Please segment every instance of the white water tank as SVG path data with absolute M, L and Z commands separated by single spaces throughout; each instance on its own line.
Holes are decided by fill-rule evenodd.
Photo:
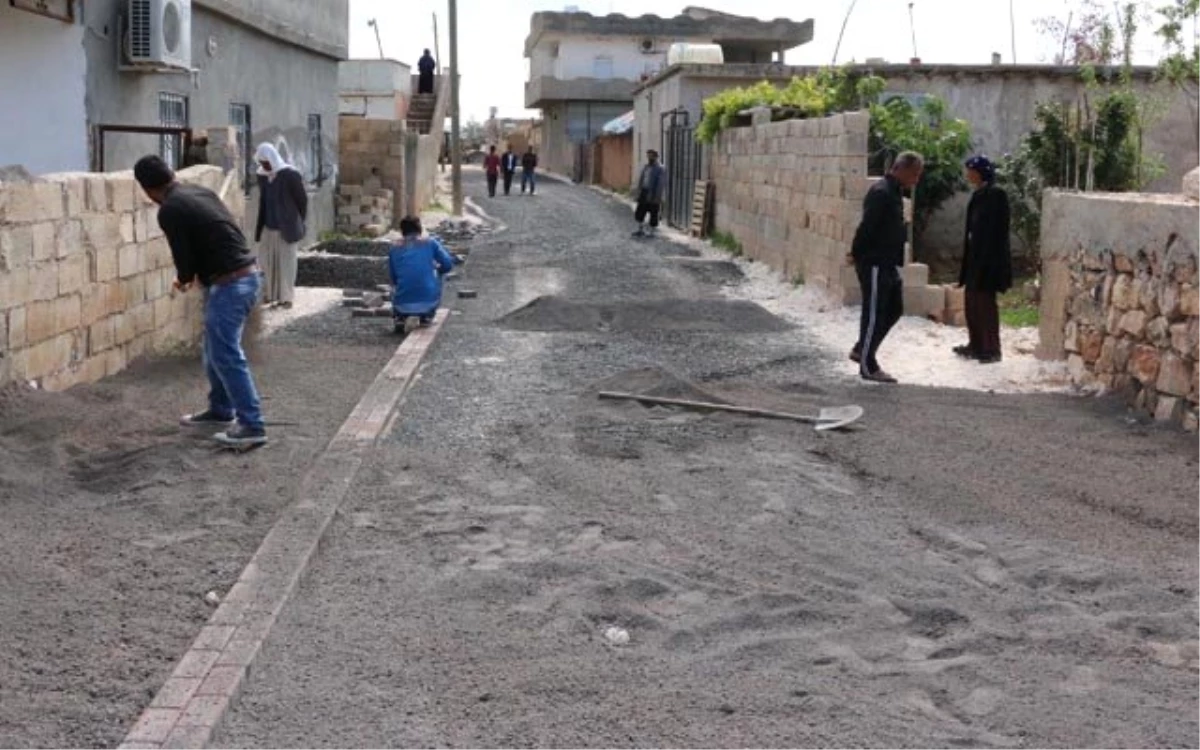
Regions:
M 724 64 L 722 47 L 717 44 L 673 43 L 668 50 L 667 65 L 672 66 L 678 64 Z

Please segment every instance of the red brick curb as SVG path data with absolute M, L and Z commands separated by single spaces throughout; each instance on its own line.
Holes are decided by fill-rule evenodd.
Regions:
M 127 734 L 119 748 L 204 748 L 236 695 L 273 624 L 296 587 L 333 516 L 345 498 L 365 454 L 383 432 L 448 314 L 444 308 L 438 312 L 431 326 L 414 330 L 402 343 L 305 476 L 293 504 L 277 520 L 235 583 L 148 707 Z

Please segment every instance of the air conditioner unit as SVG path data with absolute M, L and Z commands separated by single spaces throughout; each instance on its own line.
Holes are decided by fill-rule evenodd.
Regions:
M 640 50 L 644 53 L 651 53 L 655 51 L 655 40 L 652 38 L 643 38 L 640 42 Z
M 126 54 L 128 62 L 134 65 L 161 68 L 190 69 L 192 64 L 191 51 L 191 0 L 127 0 Z

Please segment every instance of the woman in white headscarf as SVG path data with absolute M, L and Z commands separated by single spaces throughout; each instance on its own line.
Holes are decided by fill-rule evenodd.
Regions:
M 263 143 L 258 146 L 255 156 L 258 166 L 260 201 L 255 238 L 259 246 L 259 262 L 264 274 L 264 303 L 290 308 L 293 304 L 297 265 L 297 253 L 299 244 L 306 234 L 307 196 L 303 175 L 285 160 L 271 143 Z

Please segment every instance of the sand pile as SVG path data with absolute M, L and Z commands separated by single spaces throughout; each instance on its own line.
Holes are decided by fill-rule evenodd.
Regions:
M 626 371 L 605 379 L 593 385 L 592 391 L 615 391 L 655 397 L 690 400 L 714 403 L 729 403 L 677 375 L 666 370 L 655 367 L 646 367 Z
M 548 332 L 632 332 L 649 330 L 724 333 L 768 333 L 790 330 L 791 325 L 752 302 L 740 300 L 721 300 L 669 299 L 610 303 L 576 302 L 554 295 L 537 298 L 501 318 L 498 322 L 502 327 L 512 330 Z

